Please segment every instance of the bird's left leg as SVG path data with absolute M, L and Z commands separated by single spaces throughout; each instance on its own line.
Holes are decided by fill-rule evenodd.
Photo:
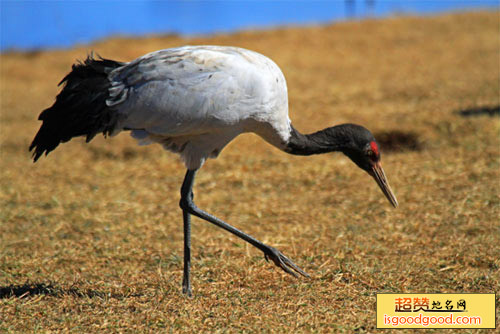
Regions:
M 194 204 L 192 188 L 194 183 L 194 178 L 197 170 L 188 170 L 185 177 L 181 190 L 181 195 L 180 206 L 183 210 L 183 212 L 187 212 L 211 223 L 228 231 L 251 244 L 257 248 L 264 252 L 266 260 L 271 259 L 275 264 L 286 272 L 294 276 L 298 273 L 306 277 L 310 276 L 296 265 L 288 258 L 276 249 L 267 245 L 247 234 L 230 225 L 218 218 L 200 209 Z

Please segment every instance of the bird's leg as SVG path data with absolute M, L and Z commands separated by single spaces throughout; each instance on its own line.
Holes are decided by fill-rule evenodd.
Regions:
M 183 209 L 183 219 L 184 241 L 184 266 L 183 273 L 182 292 L 191 298 L 192 292 L 190 280 L 191 253 L 191 214 L 185 209 Z M 181 198 L 187 197 L 188 198 L 193 199 L 192 186 L 193 181 L 188 178 L 187 173 L 181 188 Z M 194 178 L 194 172 L 192 177 Z
M 184 268 L 183 273 L 182 292 L 191 298 L 192 294 L 190 280 L 190 273 L 191 251 L 191 216 L 189 212 L 183 209 L 184 234 Z
M 289 259 L 276 249 L 265 244 L 245 233 L 230 225 L 218 218 L 198 208 L 194 203 L 192 189 L 194 182 L 195 175 L 197 170 L 188 170 L 185 177 L 181 190 L 181 195 L 180 206 L 184 212 L 187 212 L 211 223 L 226 230 L 251 244 L 257 248 L 264 252 L 266 260 L 271 259 L 275 264 L 286 272 L 296 277 L 298 273 L 306 277 L 310 276 Z M 186 269 L 185 271 L 185 278 L 186 276 Z

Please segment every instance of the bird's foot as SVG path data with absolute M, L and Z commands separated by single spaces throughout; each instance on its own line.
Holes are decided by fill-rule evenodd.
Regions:
M 187 280 L 185 276 L 184 276 L 182 284 L 182 292 L 185 296 L 190 297 L 192 297 L 192 291 L 190 281 L 188 277 Z
M 293 275 L 294 277 L 298 277 L 297 273 L 305 277 L 311 277 L 288 258 L 275 248 L 267 246 L 269 247 L 264 251 L 265 258 L 268 262 L 270 258 L 275 264 L 275 265 L 279 267 L 287 273 Z

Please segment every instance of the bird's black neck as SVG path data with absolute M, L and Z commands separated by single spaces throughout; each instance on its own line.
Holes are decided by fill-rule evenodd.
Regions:
M 345 125 L 339 125 L 331 127 L 309 134 L 303 134 L 298 131 L 291 125 L 291 134 L 285 150 L 288 153 L 296 155 L 309 155 L 326 153 L 336 151 L 342 151 L 347 148 L 349 139 L 347 137 L 345 133 Z

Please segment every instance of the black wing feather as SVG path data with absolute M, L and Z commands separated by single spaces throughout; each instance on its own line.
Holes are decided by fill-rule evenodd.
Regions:
M 117 122 L 117 114 L 106 105 L 110 83 L 107 75 L 113 70 L 124 65 L 124 63 L 101 58 L 95 60 L 91 53 L 84 62 L 80 62 L 72 66 L 72 71 L 65 76 L 58 85 L 64 85 L 53 105 L 42 112 L 38 119 L 44 121 L 29 148 L 32 152 L 35 163 L 43 153 L 47 154 L 53 150 L 62 142 L 66 142 L 76 136 L 85 136 L 88 143 L 98 132 L 107 135 L 113 132 Z

